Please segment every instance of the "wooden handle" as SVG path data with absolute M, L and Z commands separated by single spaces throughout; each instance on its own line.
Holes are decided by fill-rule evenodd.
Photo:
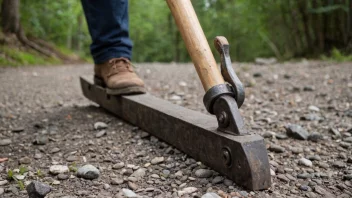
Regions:
M 193 7 L 190 0 L 166 0 L 175 20 L 179 30 L 180 31 L 189 53 L 191 57 L 201 81 L 205 91 L 209 90 L 211 88 L 216 85 L 225 83 L 223 78 L 218 68 L 214 57 L 212 53 L 203 31 L 197 17 Z

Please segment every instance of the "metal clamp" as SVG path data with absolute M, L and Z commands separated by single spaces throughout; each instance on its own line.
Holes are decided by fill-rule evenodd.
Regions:
M 244 102 L 245 98 L 245 93 L 243 85 L 236 74 L 233 69 L 231 60 L 229 52 L 229 44 L 226 38 L 222 36 L 217 36 L 214 41 L 214 43 L 215 47 L 220 54 L 221 56 L 221 73 L 225 81 L 229 83 L 232 87 L 234 91 L 235 95 L 236 103 L 237 101 L 238 108 L 240 108 Z

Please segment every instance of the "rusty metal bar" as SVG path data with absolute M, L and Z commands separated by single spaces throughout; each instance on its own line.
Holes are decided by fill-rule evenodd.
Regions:
M 215 117 L 203 114 L 171 103 L 147 94 L 127 96 L 119 96 L 121 97 L 107 95 L 104 89 L 95 85 L 88 78 L 80 77 L 83 93 L 87 98 L 95 102 L 105 109 L 128 122 L 163 140 L 215 170 L 233 180 L 234 182 L 251 190 L 260 190 L 270 187 L 270 171 L 266 148 L 262 137 L 258 135 L 250 135 L 236 136 L 218 131 L 216 129 L 218 124 Z

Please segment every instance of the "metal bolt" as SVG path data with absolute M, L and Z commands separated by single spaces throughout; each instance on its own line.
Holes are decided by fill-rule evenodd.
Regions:
M 224 161 L 226 165 L 226 166 L 230 167 L 232 162 L 230 151 L 226 148 L 224 148 L 223 151 L 223 155 Z
M 227 119 L 227 115 L 225 111 L 221 112 L 221 113 L 218 118 L 218 121 L 223 124 L 225 123 Z

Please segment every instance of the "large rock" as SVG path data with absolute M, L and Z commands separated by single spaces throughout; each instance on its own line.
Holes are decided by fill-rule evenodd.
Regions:
M 27 192 L 29 196 L 29 198 L 44 198 L 47 194 L 51 192 L 51 187 L 49 185 L 41 183 L 37 181 L 32 181 L 26 188 Z
M 77 176 L 85 179 L 89 179 L 92 180 L 98 178 L 100 176 L 100 172 L 97 168 L 92 165 L 89 164 L 79 168 L 77 172 Z
M 286 131 L 287 135 L 296 139 L 305 140 L 307 140 L 309 136 L 309 134 L 304 128 L 299 125 L 292 124 L 288 124 L 285 128 L 286 128 Z

